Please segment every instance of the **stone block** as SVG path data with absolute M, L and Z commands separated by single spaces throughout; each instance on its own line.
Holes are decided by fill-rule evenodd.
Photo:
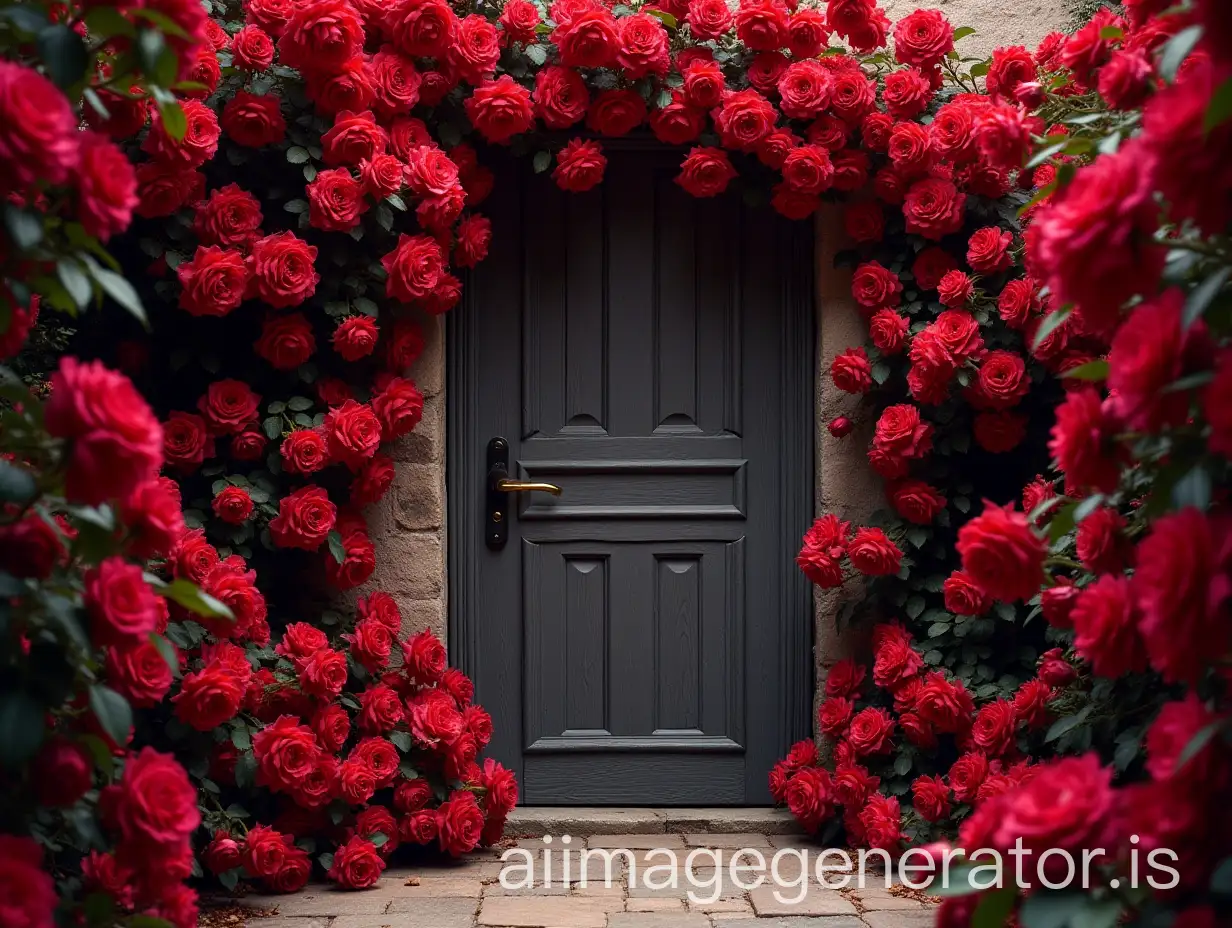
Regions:
M 398 529 L 406 531 L 419 531 L 440 528 L 444 523 L 444 484 L 440 466 L 436 464 L 406 464 L 398 465 L 394 483 L 386 499 L 392 513 L 394 522 Z
M 784 902 L 776 898 L 776 894 L 788 900 L 794 899 L 799 892 L 796 888 L 765 885 L 750 892 L 749 899 L 758 917 L 775 916 L 811 916 L 854 915 L 858 914 L 854 905 L 836 890 L 829 890 L 810 885 L 799 902 Z
M 650 913 L 637 912 L 613 913 L 608 922 L 608 928 L 710 928 L 710 920 L 703 914 L 697 913 L 654 912 Z
M 396 534 L 386 538 L 383 542 L 374 577 L 379 577 L 377 587 L 395 595 L 401 594 L 410 599 L 421 600 L 440 599 L 444 588 L 445 563 L 441 536 L 436 532 Z
M 710 833 L 696 833 L 683 836 L 687 846 L 694 848 L 718 848 L 738 850 L 744 848 L 769 848 L 770 844 L 765 834 L 739 833 L 730 834 Z
M 421 420 L 413 432 L 400 438 L 391 445 L 388 452 L 394 461 L 400 463 L 435 463 L 443 461 L 445 437 L 445 421 L 443 397 L 426 397 Z
M 924 907 L 914 911 L 870 911 L 863 914 L 863 921 L 871 928 L 933 928 L 936 921 L 936 907 Z
M 918 910 L 922 908 L 922 903 L 908 896 L 896 895 L 882 887 L 875 887 L 869 886 L 863 889 L 857 888 L 853 889 L 851 893 L 859 902 L 863 910 L 867 911 L 888 910 Z
M 348 915 L 378 915 L 384 912 L 390 901 L 387 896 L 374 892 L 349 892 L 324 888 L 317 883 L 298 893 L 273 896 L 254 895 L 245 897 L 239 901 L 240 905 L 261 910 L 273 910 L 277 916 L 298 918 L 307 916 L 328 917 Z
M 756 833 L 761 835 L 782 834 L 801 834 L 801 827 L 792 815 L 786 809 L 760 808 L 683 808 L 663 810 L 666 820 L 666 831 L 677 833 Z
M 426 396 L 436 396 L 444 389 L 446 366 L 445 356 L 446 336 L 445 317 L 424 315 L 420 320 L 420 325 L 426 344 L 422 353 L 409 370 L 409 374 L 420 390 Z
M 558 925 L 573 928 L 606 928 L 609 913 L 618 912 L 623 908 L 623 899 L 615 897 L 492 896 L 484 898 L 477 923 L 482 926 L 498 926 L 502 928 L 553 928 Z
M 665 816 L 660 812 L 648 809 L 596 808 L 534 808 L 518 807 L 509 815 L 505 832 L 507 837 L 538 837 L 546 834 L 558 837 L 568 834 L 574 837 L 592 836 L 664 834 Z
M 612 849 L 616 848 L 634 850 L 650 850 L 662 848 L 675 850 L 685 848 L 684 840 L 680 835 L 672 834 L 616 834 L 596 835 L 588 839 L 587 844 L 589 848 L 601 848 Z
M 451 898 L 423 898 L 415 900 L 415 906 L 398 912 L 378 916 L 360 915 L 347 915 L 336 918 L 329 928 L 472 928 L 478 904 L 478 900 Z
M 751 922 L 747 917 L 735 916 L 715 916 L 712 923 L 714 928 L 868 928 L 857 916 L 807 917 L 784 917 L 760 918 Z M 877 928 L 893 928 L 884 925 Z

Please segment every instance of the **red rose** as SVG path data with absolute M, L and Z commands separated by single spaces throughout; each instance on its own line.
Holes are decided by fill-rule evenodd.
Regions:
M 1095 332 L 1109 330 L 1117 321 L 1121 304 L 1136 293 L 1154 293 L 1164 258 L 1163 250 L 1150 243 L 1157 224 L 1157 209 L 1152 192 L 1148 155 L 1138 145 L 1127 145 L 1115 155 L 1102 157 L 1080 169 L 1073 182 L 1057 192 L 1033 222 L 1029 248 L 1032 265 L 1049 271 L 1046 281 L 1058 305 L 1075 302 L 1080 316 Z
M 274 46 L 272 38 L 258 25 L 249 24 L 243 27 L 232 38 L 232 51 L 234 64 L 243 70 L 255 72 L 264 71 L 272 65 L 274 56 Z
M 848 236 L 858 243 L 880 242 L 884 235 L 885 223 L 884 213 L 880 204 L 874 200 L 858 200 L 844 204 L 844 229 Z
M 120 504 L 120 516 L 128 531 L 128 547 L 136 556 L 149 558 L 166 556 L 184 529 L 178 485 L 166 476 L 137 485 Z M 62 552 L 57 539 L 52 554 L 57 557 Z
M 938 295 L 940 301 L 944 306 L 956 309 L 964 307 L 971 299 L 974 293 L 974 283 L 968 275 L 958 270 L 952 270 L 945 274 L 937 285 Z
M 788 808 L 806 830 L 811 832 L 816 830 L 825 821 L 834 815 L 833 794 L 833 786 L 829 772 L 822 767 L 804 767 L 789 778 L 783 791 L 783 799 Z
M 934 405 L 944 402 L 948 394 L 949 383 L 956 371 L 959 361 L 943 341 L 937 323 L 927 327 L 912 340 L 909 356 L 912 365 L 908 373 L 907 382 L 912 398 L 923 404 Z
M 871 706 L 860 711 L 853 717 L 848 730 L 848 740 L 856 757 L 889 752 L 892 748 L 891 736 L 894 730 L 894 721 L 884 709 Z
M 0 899 L 0 912 L 6 925 L 46 928 L 55 925 L 55 914 L 59 901 L 55 884 L 50 873 L 44 869 L 43 849 L 33 838 L 0 835 Z
M 552 37 L 557 42 L 562 62 L 565 66 L 583 68 L 600 68 L 610 66 L 614 61 L 619 45 L 618 23 L 606 8 L 597 9 L 591 8 L 573 17 L 567 25 L 559 24 Z
M 157 597 L 145 580 L 141 566 L 127 562 L 119 557 L 109 557 L 87 573 L 85 579 L 85 604 L 90 617 L 92 638 L 97 644 L 130 647 L 155 630 L 161 611 Z
M 147 747 L 128 758 L 119 784 L 112 799 L 111 814 L 121 841 L 121 857 L 131 852 L 138 861 L 152 859 L 144 855 L 160 855 L 172 853 L 183 845 L 200 822 L 195 790 L 190 783 L 184 769 L 170 756 Z
M 7 188 L 24 191 L 43 179 L 56 185 L 65 183 L 79 164 L 80 154 L 77 121 L 65 96 L 47 79 L 32 69 L 7 60 L 0 67 L 0 110 L 5 128 L 4 138 L 0 145 L 0 161 Z
M 114 144 L 103 136 L 93 132 L 85 132 L 80 135 L 80 162 L 75 178 L 78 191 L 78 217 L 86 232 L 104 241 L 128 227 L 134 208 L 138 203 L 136 174 L 130 162 Z
M 235 618 L 234 623 L 224 620 L 203 618 L 199 620 L 217 637 L 240 637 L 251 634 L 255 628 L 265 622 L 267 610 L 264 598 L 255 586 L 255 571 L 246 570 L 242 560 L 230 559 L 210 569 L 203 582 L 203 590 L 229 607 Z
M 374 114 L 369 111 L 358 112 L 344 111 L 338 114 L 332 127 L 321 136 L 323 159 L 327 164 L 337 166 L 355 166 L 384 152 L 388 141 L 387 131 L 377 125 Z
M 1038 302 L 1035 285 L 1030 279 L 1017 279 L 1007 283 L 1000 294 L 998 301 L 998 312 L 1004 322 L 1011 328 L 1020 329 L 1024 327 L 1032 314 L 1038 310 Z
M 763 94 L 769 95 L 776 91 L 779 79 L 790 64 L 790 60 L 779 51 L 775 50 L 761 52 L 755 55 L 747 66 L 747 74 L 750 85 Z
M 706 116 L 705 112 L 689 104 L 681 91 L 677 90 L 672 93 L 671 102 L 655 110 L 650 117 L 651 128 L 658 140 L 666 144 L 681 146 L 694 142 L 705 128 Z
M 253 502 L 247 491 L 241 487 L 233 486 L 228 486 L 215 496 L 212 504 L 213 512 L 224 522 L 231 525 L 241 525 L 246 521 L 253 511 Z
M 69 440 L 66 493 L 70 500 L 93 504 L 127 496 L 135 486 L 153 478 L 162 462 L 163 435 L 161 427 L 145 401 L 125 376 L 109 370 L 97 361 L 83 363 L 70 356 L 61 359 L 58 370 L 51 377 L 51 394 L 44 411 L 46 427 L 51 436 Z
M 437 811 L 438 840 L 443 851 L 454 856 L 460 856 L 473 850 L 479 843 L 483 827 L 483 817 L 473 793 L 459 790 L 452 793 L 449 799 L 442 804 Z
M 932 163 L 934 158 L 930 137 L 926 129 L 915 122 L 901 121 L 895 125 L 888 137 L 886 149 L 894 166 L 903 177 L 917 177 L 926 172 Z
M 927 106 L 932 96 L 933 90 L 931 83 L 917 68 L 906 68 L 892 71 L 885 76 L 883 95 L 888 114 L 899 119 L 910 119 L 920 114 Z
M 872 309 L 896 305 L 902 292 L 903 288 L 896 274 L 873 260 L 858 266 L 852 278 L 852 295 L 859 305 Z
M 149 708 L 161 702 L 172 685 L 173 679 L 171 670 L 161 652 L 151 641 L 147 640 L 135 645 L 108 649 L 105 657 L 106 681 L 110 687 L 124 696 L 136 707 Z
M 958 192 L 956 187 L 950 182 L 939 178 L 927 178 L 914 183 L 908 191 L 902 208 L 907 222 L 907 231 L 917 233 L 928 239 L 937 240 L 957 231 L 961 227 L 965 208 L 966 195 Z
M 391 154 L 375 153 L 372 158 L 362 161 L 359 166 L 361 184 L 365 192 L 376 199 L 382 199 L 400 191 L 404 185 L 405 167 L 397 157 Z
M 372 74 L 366 69 L 363 57 L 356 56 L 335 71 L 327 72 L 308 71 L 304 75 L 306 94 L 319 112 L 329 115 L 362 111 L 374 103 L 376 93 Z
M 936 289 L 946 274 L 957 268 L 957 264 L 953 257 L 943 249 L 937 246 L 929 246 L 918 253 L 912 266 L 912 275 L 920 287 L 927 290 Z
M 244 298 L 249 276 L 244 257 L 239 251 L 228 250 L 215 246 L 198 246 L 192 260 L 180 264 L 177 268 L 177 275 L 183 288 L 179 298 L 179 307 L 195 316 L 225 316 L 238 307 Z
M 837 71 L 833 75 L 833 90 L 831 108 L 835 116 L 850 126 L 858 125 L 862 118 L 876 108 L 876 85 L 857 68 Z
M 217 830 L 203 854 L 203 863 L 213 874 L 220 875 L 242 866 L 243 853 L 239 843 L 225 830 Z
M 433 790 L 425 778 L 417 778 L 410 780 L 403 780 L 399 782 L 395 790 L 393 802 L 395 807 L 401 812 L 408 813 L 416 812 L 424 809 L 433 797 Z
M 445 196 L 454 191 L 458 185 L 459 173 L 457 164 L 439 149 L 424 145 L 409 153 L 406 175 L 407 184 L 418 196 Z
M 268 523 L 275 546 L 285 548 L 299 548 L 312 551 L 318 549 L 334 525 L 338 511 L 323 488 L 310 485 L 293 492 L 280 500 L 279 515 Z
M 213 191 L 208 200 L 197 207 L 194 218 L 193 229 L 203 245 L 217 245 L 227 247 L 246 247 L 257 238 L 262 221 L 262 215 L 259 203 L 255 196 L 233 183 Z M 177 271 L 183 280 L 183 269 L 185 265 L 181 264 Z
M 1077 677 L 1077 672 L 1069 662 L 1064 659 L 1062 649 L 1054 648 L 1041 655 L 1039 670 L 1039 678 L 1051 686 L 1060 687 L 1065 687 Z
M 1076 538 L 1076 549 L 1079 560 L 1086 569 L 1095 574 L 1120 573 L 1128 566 L 1132 553 L 1132 548 L 1123 532 L 1126 522 L 1113 508 L 1102 506 L 1091 513 L 1079 523 Z
M 354 6 L 345 0 L 309 0 L 292 8 L 280 37 L 279 48 L 283 64 L 303 70 L 327 71 L 343 64 L 361 52 L 364 40 L 363 21 Z
M 400 837 L 407 842 L 422 845 L 426 845 L 437 839 L 438 820 L 436 810 L 418 810 L 404 817 L 399 823 Z
M 993 50 L 991 63 L 986 78 L 986 85 L 989 94 L 1006 99 L 1013 99 L 1019 86 L 1025 82 L 1035 81 L 1037 74 L 1037 66 L 1031 54 L 1024 46 L 999 47 Z
M 388 370 L 398 374 L 404 371 L 417 360 L 422 353 L 425 345 L 421 329 L 416 322 L 407 319 L 396 318 L 391 330 L 387 330 L 387 340 L 385 350 L 385 365 Z M 382 388 L 387 387 L 392 380 L 387 383 L 377 384 Z
M 320 745 L 328 752 L 337 753 L 348 739 L 350 732 L 350 719 L 346 709 L 339 705 L 331 703 L 320 708 L 311 718 L 311 727 Z
M 921 525 L 929 525 L 945 507 L 946 499 L 940 492 L 928 484 L 918 480 L 904 479 L 887 485 L 887 497 L 897 513 L 906 520 Z
M 442 0 L 400 0 L 389 9 L 385 23 L 386 30 L 395 45 L 405 54 L 411 57 L 443 58 L 454 43 L 458 28 L 457 19 L 452 9 Z
M 423 397 L 412 381 L 399 377 L 391 379 L 385 388 L 373 398 L 371 406 L 380 424 L 382 438 L 391 441 L 412 431 L 421 419 L 423 410 Z
M 909 404 L 897 404 L 884 410 L 877 422 L 869 455 L 870 461 L 878 472 L 889 479 L 903 476 L 909 461 L 924 458 L 932 449 L 932 426 L 921 421 L 918 408 Z
M 134 96 L 128 97 L 107 89 L 100 87 L 96 89 L 106 111 L 106 116 L 102 115 L 92 106 L 85 107 L 83 113 L 86 123 L 95 130 L 117 140 L 129 138 L 139 133 L 146 125 L 150 112 L 149 98 L 141 92 L 139 88 L 133 88 Z
M 692 35 L 703 41 L 718 39 L 731 28 L 734 15 L 725 0 L 690 0 L 686 17 Z
M 248 260 L 251 275 L 248 296 L 258 298 L 272 307 L 280 308 L 298 305 L 313 295 L 320 278 L 314 267 L 318 250 L 289 232 L 281 232 L 258 239 L 253 245 Z
M 928 127 L 934 148 L 941 157 L 958 165 L 975 160 L 979 153 L 976 136 L 976 110 L 968 98 L 947 103 L 939 109 L 934 120 Z
M 290 791 L 298 781 L 305 779 L 310 775 L 320 751 L 312 729 L 299 723 L 298 718 L 284 714 L 252 736 L 253 751 L 257 764 L 257 782 L 275 791 Z M 256 875 L 267 875 L 262 868 L 253 868 Z
M 178 540 L 171 554 L 173 572 L 176 577 L 189 579 L 198 584 L 202 582 L 213 566 L 219 563 L 217 551 L 206 541 L 204 529 L 192 529 L 184 532 Z
M 636 79 L 650 74 L 665 75 L 670 66 L 667 32 L 659 19 L 647 13 L 636 13 L 618 20 L 619 47 L 617 53 L 617 62 L 629 79 Z
M 726 87 L 724 75 L 717 62 L 699 60 L 691 63 L 682 70 L 683 83 L 682 88 L 685 99 L 690 105 L 707 110 L 719 105 Z
M 995 409 L 1004 409 L 1016 406 L 1028 392 L 1029 380 L 1022 357 L 1014 352 L 997 350 L 988 352 L 980 364 L 979 376 L 973 387 L 971 398 L 975 406 Z
M 791 150 L 784 160 L 781 170 L 785 182 L 794 192 L 810 195 L 820 194 L 836 183 L 836 170 L 826 149 L 815 145 L 804 145 Z
M 1052 696 L 1052 689 L 1048 684 L 1038 678 L 1023 683 L 1016 692 L 1012 700 L 1012 705 L 1016 720 L 1024 724 L 1031 730 L 1037 730 L 1047 723 L 1049 716 L 1048 703 Z
M 869 321 L 870 335 L 873 344 L 885 355 L 890 356 L 901 353 L 906 346 L 909 336 L 909 322 L 907 318 L 894 310 L 886 308 L 876 311 Z
M 1111 787 L 1112 771 L 1101 766 L 1098 756 L 1093 753 L 1080 757 L 1060 759 L 1039 767 L 1037 774 L 1010 795 L 1010 800 L 1001 807 L 996 837 L 997 846 L 1010 847 L 1020 836 L 1024 846 L 1034 851 L 1055 848 L 1071 851 L 1083 848 L 1093 848 L 1103 843 L 1105 830 L 1117 798 Z
M 1054 628 L 1067 629 L 1072 627 L 1072 610 L 1081 591 L 1069 580 L 1061 580 L 1057 585 L 1041 591 L 1040 598 L 1041 610 L 1047 622 Z
M 911 646 L 907 637 L 892 637 L 885 640 L 875 650 L 875 659 L 873 669 L 873 680 L 875 685 L 893 691 L 903 686 L 917 676 L 924 665 L 923 660 Z
M 352 177 L 349 169 L 338 168 L 319 172 L 316 177 L 305 189 L 309 205 L 309 223 L 312 227 L 326 231 L 347 231 L 359 225 L 361 214 L 366 211 L 368 204 L 364 198 L 362 185 Z
M 374 844 L 368 839 L 357 834 L 351 838 L 334 853 L 333 862 L 327 876 L 344 889 L 364 889 L 374 886 L 379 880 L 385 865 Z
M 536 40 L 537 34 L 536 29 L 540 22 L 539 9 L 527 0 L 509 0 L 502 8 L 499 21 L 505 32 L 508 41 L 530 44 Z
M 773 130 L 776 120 L 776 113 L 769 101 L 755 90 L 735 91 L 727 95 L 714 118 L 715 127 L 719 133 L 725 148 L 752 151 L 758 142 Z
M 176 707 L 176 715 L 182 722 L 199 731 L 210 731 L 231 719 L 238 713 L 245 691 L 245 683 L 239 679 L 224 665 L 214 661 L 198 672 L 187 674 L 183 679 L 180 690 L 172 700 Z
M 386 290 L 389 297 L 407 303 L 426 298 L 437 285 L 444 271 L 445 260 L 440 246 L 435 239 L 423 234 L 412 236 L 401 234 L 395 250 L 382 257 L 382 264 L 387 273 Z
M 572 192 L 584 192 L 591 189 L 601 182 L 607 162 L 597 142 L 572 138 L 557 155 L 557 166 L 553 172 L 553 178 L 561 189 Z
M 462 19 L 459 25 L 457 41 L 450 47 L 450 62 L 462 78 L 474 85 L 492 76 L 500 56 L 500 33 L 483 15 L 471 14 Z
M 355 588 L 370 577 L 375 568 L 375 547 L 365 531 L 343 532 L 344 559 L 339 563 L 331 553 L 325 557 L 325 574 L 327 583 L 336 590 L 344 591 Z
M 1108 403 L 1101 401 L 1098 391 L 1091 386 L 1070 391 L 1056 410 L 1056 422 L 1051 431 L 1049 450 L 1066 476 L 1066 490 L 1071 493 L 1087 488 L 1111 493 L 1119 484 L 1121 452 L 1114 442 L 1114 436 L 1121 431 L 1121 423 L 1108 412 Z
M 357 622 L 353 635 L 347 636 L 350 643 L 350 652 L 360 664 L 371 672 L 376 672 L 387 666 L 392 649 L 395 633 L 379 621 L 372 619 Z
M 580 74 L 574 69 L 552 65 L 541 70 L 536 76 L 533 97 L 535 113 L 548 129 L 566 129 L 576 124 L 585 117 L 590 100 L 589 92 Z
M 801 60 L 816 58 L 826 45 L 831 32 L 820 9 L 798 8 L 792 14 L 787 26 L 787 45 L 793 57 Z
M 491 222 L 485 217 L 473 213 L 457 225 L 456 229 L 457 245 L 454 253 L 455 263 L 462 267 L 473 268 L 487 256 L 491 235 Z
M 737 36 L 749 49 L 756 51 L 772 51 L 781 48 L 786 42 L 786 33 L 788 25 L 787 9 L 771 0 L 746 0 L 740 4 L 734 17 Z
M 253 344 L 258 354 L 278 370 L 294 370 L 309 359 L 316 350 L 315 338 L 310 323 L 302 313 L 296 312 L 282 315 L 268 314 L 264 320 L 260 338 Z
M 331 460 L 344 463 L 354 471 L 375 453 L 381 439 L 381 424 L 370 406 L 358 403 L 354 400 L 348 400 L 340 406 L 330 410 L 325 419 L 323 426 Z
M 1012 506 L 1001 508 L 986 502 L 984 512 L 964 525 L 959 531 L 956 547 L 962 559 L 962 568 L 981 589 L 994 598 L 1006 601 L 1030 599 L 1038 592 L 1043 580 L 1043 561 L 1047 554 L 1047 543 L 1033 531 L 1024 514 L 1015 511 Z
M 976 717 L 972 730 L 972 736 L 974 743 L 987 754 L 994 757 L 1006 754 L 1013 750 L 1017 717 L 1012 705 L 1008 700 L 998 699 L 981 708 Z
M 306 475 L 319 471 L 330 463 L 329 452 L 323 431 L 315 429 L 297 429 L 283 438 L 280 448 L 280 452 L 284 468 L 291 473 Z
M 940 10 L 917 10 L 898 21 L 894 30 L 895 56 L 898 61 L 926 70 L 935 66 L 954 48 L 953 28 Z
M 1206 728 L 1221 721 L 1191 691 L 1184 699 L 1165 703 L 1146 734 L 1147 770 L 1156 781 L 1164 781 L 1177 777 L 1194 784 L 1225 782 L 1230 768 L 1226 750 L 1212 741 L 1204 744 L 1196 753 L 1186 750 L 1196 736 Z M 1184 763 L 1180 763 L 1181 756 L 1187 753 L 1193 754 Z
M 694 147 L 681 165 L 681 171 L 675 181 L 691 195 L 697 197 L 714 197 L 725 191 L 729 183 L 736 175 L 725 151 L 715 148 Z
M 256 148 L 277 144 L 284 139 L 286 132 L 286 123 L 281 111 L 281 98 L 276 94 L 254 95 L 244 90 L 238 90 L 225 104 L 222 112 L 221 125 L 231 139 L 241 146 Z
M 841 521 L 831 513 L 817 519 L 804 536 L 802 547 L 797 557 L 797 564 L 811 581 L 824 589 L 836 587 L 842 584 L 844 578 L 841 560 L 845 553 L 849 532 L 849 523 Z
M 646 105 L 640 94 L 630 90 L 607 90 L 598 94 L 591 104 L 587 116 L 587 125 L 591 130 L 607 136 L 624 136 L 646 120 L 647 113 Z
M 245 382 L 232 379 L 213 382 L 198 402 L 198 407 L 210 431 L 218 434 L 237 433 L 256 420 L 258 414 L 260 399 Z
M 870 365 L 865 351 L 862 347 L 850 348 L 839 354 L 833 359 L 830 371 L 831 377 L 836 387 L 848 393 L 859 394 L 867 392 L 873 384 Z
M 530 93 L 506 74 L 497 79 L 486 81 L 474 90 L 465 102 L 466 113 L 475 129 L 489 141 L 498 144 L 506 143 L 513 137 L 528 131 L 534 122 Z
M 982 615 L 989 608 L 989 601 L 984 592 L 963 572 L 955 571 L 943 583 L 944 600 L 946 609 L 958 615 L 971 616 Z
M 854 711 L 854 705 L 852 701 L 844 697 L 831 697 L 824 700 L 820 706 L 818 718 L 819 726 L 822 731 L 831 737 L 836 738 L 843 736 Z
M 967 753 L 958 758 L 949 770 L 948 779 L 956 799 L 961 802 L 973 802 L 980 787 L 988 775 L 989 769 L 987 757 L 980 753 Z
M 199 171 L 157 162 L 145 162 L 136 168 L 138 202 L 135 212 L 144 218 L 159 218 L 168 216 L 204 193 L 205 177 Z
M 447 655 L 443 645 L 430 630 L 425 630 L 402 643 L 404 666 L 412 678 L 423 684 L 435 683 L 439 679 L 447 664 Z
M 1141 615 L 1140 628 L 1152 666 L 1168 680 L 1194 681 L 1214 655 L 1223 654 L 1228 642 L 1226 567 L 1232 535 L 1226 523 L 1212 519 L 1191 506 L 1156 520 L 1146 538 L 1139 543 L 1132 591 Z
M 985 274 L 991 274 L 1006 269 L 1011 263 L 1009 248 L 1013 240 L 1013 235 L 996 227 L 985 227 L 975 232 L 970 238 L 967 256 L 968 262 L 975 271 Z
M 867 182 L 870 164 L 869 158 L 866 152 L 855 149 L 848 148 L 834 152 L 832 157 L 834 166 L 833 185 L 836 190 L 847 192 L 854 192 L 860 190 Z
M 342 798 L 350 805 L 362 805 L 369 801 L 377 789 L 376 776 L 371 766 L 365 759 L 353 755 L 341 764 L 339 769 L 337 789 Z
M 947 817 L 951 810 L 949 796 L 950 790 L 940 776 L 921 776 L 912 781 L 913 805 L 916 811 L 928 822 L 937 822 Z
M 44 743 L 31 764 L 31 780 L 40 803 L 51 807 L 67 807 L 77 802 L 91 786 L 93 765 L 90 755 L 82 744 L 61 736 L 55 736 Z
M 345 318 L 336 328 L 331 341 L 338 354 L 345 360 L 354 362 L 372 354 L 376 346 L 378 335 L 378 328 L 375 320 L 365 315 L 356 315 Z

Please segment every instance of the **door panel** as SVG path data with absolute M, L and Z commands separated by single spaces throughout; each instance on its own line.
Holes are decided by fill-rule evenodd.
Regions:
M 754 804 L 769 802 L 765 773 L 792 741 L 808 732 L 811 673 L 809 596 L 791 561 L 811 511 L 811 235 L 732 195 L 696 201 L 673 184 L 681 153 L 631 145 L 611 150 L 605 184 L 583 195 L 566 194 L 522 163 L 498 161 L 496 190 L 485 209 L 493 224 L 492 252 L 466 287 L 467 303 L 451 322 L 450 451 L 451 648 L 495 720 L 496 736 L 488 752 L 520 773 L 525 803 Z M 496 435 L 508 439 L 513 476 L 560 485 L 563 495 L 510 494 L 509 543 L 497 552 L 483 545 L 485 446 Z

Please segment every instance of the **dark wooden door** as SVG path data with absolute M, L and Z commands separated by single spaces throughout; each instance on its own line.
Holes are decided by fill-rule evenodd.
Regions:
M 566 194 L 521 161 L 498 165 L 496 190 L 485 208 L 493 223 L 492 252 L 470 280 L 450 333 L 450 597 L 452 657 L 475 678 L 478 699 L 493 714 L 496 735 L 488 752 L 519 773 L 523 803 L 649 805 L 768 804 L 767 772 L 793 740 L 808 733 L 811 698 L 811 599 L 792 562 L 812 510 L 812 224 L 789 224 L 764 207 L 746 208 L 738 194 L 696 201 L 673 184 L 681 153 L 633 145 L 610 152 L 606 181 L 586 195 Z M 558 484 L 563 495 L 511 494 L 507 545 L 491 551 L 484 542 L 485 449 L 497 435 L 509 441 L 512 477 Z

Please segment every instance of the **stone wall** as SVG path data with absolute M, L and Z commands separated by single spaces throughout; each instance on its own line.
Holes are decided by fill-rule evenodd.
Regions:
M 1044 36 L 1052 31 L 1066 29 L 1069 17 L 1066 0 L 1016 0 L 1010 3 L 1003 0 L 882 0 L 881 5 L 892 22 L 920 8 L 936 8 L 942 10 L 956 27 L 972 27 L 978 32 L 959 41 L 957 48 L 965 57 L 984 57 L 990 55 L 994 47 L 1021 44 L 1033 50 Z

